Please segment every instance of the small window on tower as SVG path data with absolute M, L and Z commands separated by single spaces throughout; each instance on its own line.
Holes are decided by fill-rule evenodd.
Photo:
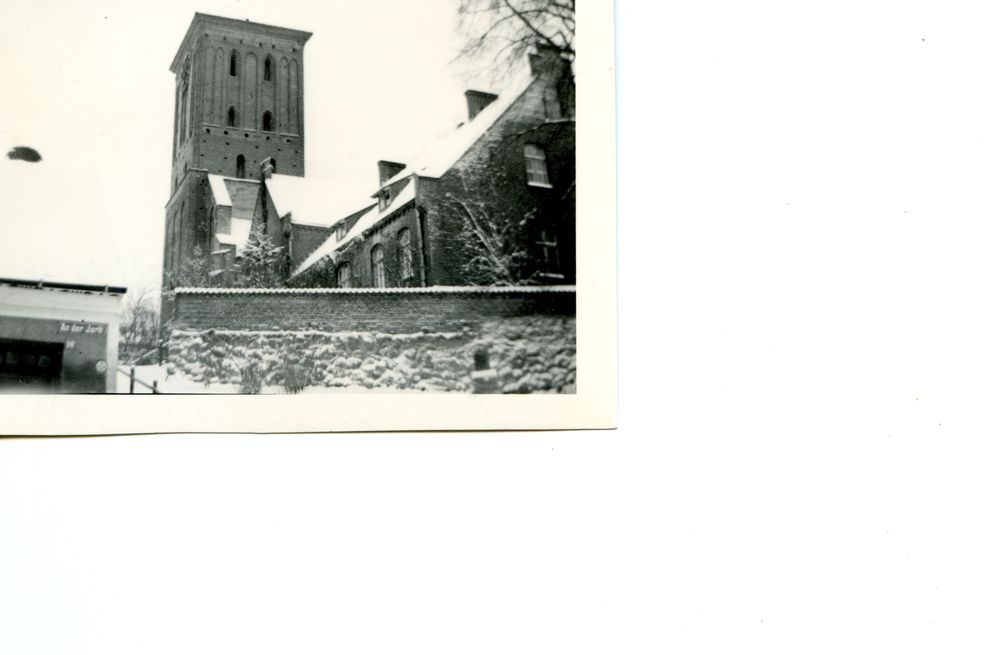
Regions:
M 263 116 L 263 130 L 269 132 L 273 131 L 273 118 L 271 112 L 265 112 Z
M 277 173 L 277 163 L 275 159 L 271 157 L 270 162 L 273 173 Z
M 264 81 L 267 82 L 272 81 L 272 72 L 273 62 L 272 57 L 268 56 L 265 61 L 264 66 Z
M 236 177 L 241 179 L 245 177 L 245 158 L 242 154 L 237 157 L 237 162 Z
M 230 58 L 230 69 L 229 74 L 234 77 L 238 75 L 238 53 L 234 50 L 232 50 Z
M 237 116 L 235 107 L 231 106 L 228 111 L 227 118 L 227 126 L 234 127 L 236 126 L 236 120 Z

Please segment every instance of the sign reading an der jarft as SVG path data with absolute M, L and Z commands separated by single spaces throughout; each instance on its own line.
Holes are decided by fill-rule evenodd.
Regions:
M 61 322 L 59 326 L 59 333 L 65 333 L 95 335 L 102 335 L 106 334 L 106 324 L 94 323 L 71 323 Z

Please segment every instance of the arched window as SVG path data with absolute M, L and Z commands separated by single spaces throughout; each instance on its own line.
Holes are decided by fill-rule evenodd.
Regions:
M 238 155 L 237 160 L 236 177 L 241 179 L 245 177 L 245 157 L 242 155 Z
M 413 275 L 413 254 L 411 248 L 411 242 L 410 231 L 407 227 L 398 232 L 397 238 L 401 251 L 400 265 L 401 273 L 401 278 L 404 280 L 411 278 Z
M 271 157 L 270 162 L 272 168 L 272 172 L 275 173 L 277 172 L 277 163 L 275 159 Z
M 234 127 L 236 126 L 236 122 L 237 116 L 235 107 L 231 106 L 228 111 L 227 116 L 227 126 Z
M 337 288 L 351 288 L 351 266 L 349 262 L 341 265 L 337 270 Z
M 265 59 L 264 67 L 263 80 L 266 82 L 272 81 L 273 59 L 269 56 Z
M 230 64 L 229 75 L 234 77 L 238 75 L 238 54 L 236 50 L 232 50 L 230 58 Z
M 384 253 L 381 245 L 376 245 L 371 251 L 372 279 L 372 287 L 382 288 L 386 287 L 386 280 L 384 258 Z
M 524 148 L 524 153 L 527 171 L 527 179 L 528 185 L 551 188 L 547 171 L 545 151 L 539 146 L 532 144 L 526 144 Z
M 265 112 L 263 116 L 263 130 L 269 132 L 274 131 L 272 114 L 269 112 Z

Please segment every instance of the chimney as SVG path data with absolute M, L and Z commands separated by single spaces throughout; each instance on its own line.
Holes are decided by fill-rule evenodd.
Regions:
M 381 186 L 406 168 L 405 164 L 382 160 L 378 162 L 379 184 Z
M 556 76 L 561 76 L 566 63 L 561 56 L 561 50 L 555 47 L 545 44 L 536 44 L 535 47 L 536 52 L 529 55 L 529 61 L 532 74 L 535 78 L 548 74 Z
M 467 100 L 469 119 L 471 121 L 484 109 L 490 104 L 497 99 L 498 95 L 489 93 L 472 90 L 467 90 L 465 93 Z

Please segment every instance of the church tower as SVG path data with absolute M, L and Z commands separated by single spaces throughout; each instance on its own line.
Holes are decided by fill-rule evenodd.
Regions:
M 166 210 L 164 269 L 167 278 L 178 273 L 197 247 L 207 256 L 211 246 L 210 217 L 212 202 L 208 174 L 219 175 L 229 178 L 258 179 L 265 168 L 282 175 L 305 176 L 305 155 L 303 64 L 304 47 L 312 33 L 302 31 L 196 13 L 170 68 L 176 77 L 171 194 Z

